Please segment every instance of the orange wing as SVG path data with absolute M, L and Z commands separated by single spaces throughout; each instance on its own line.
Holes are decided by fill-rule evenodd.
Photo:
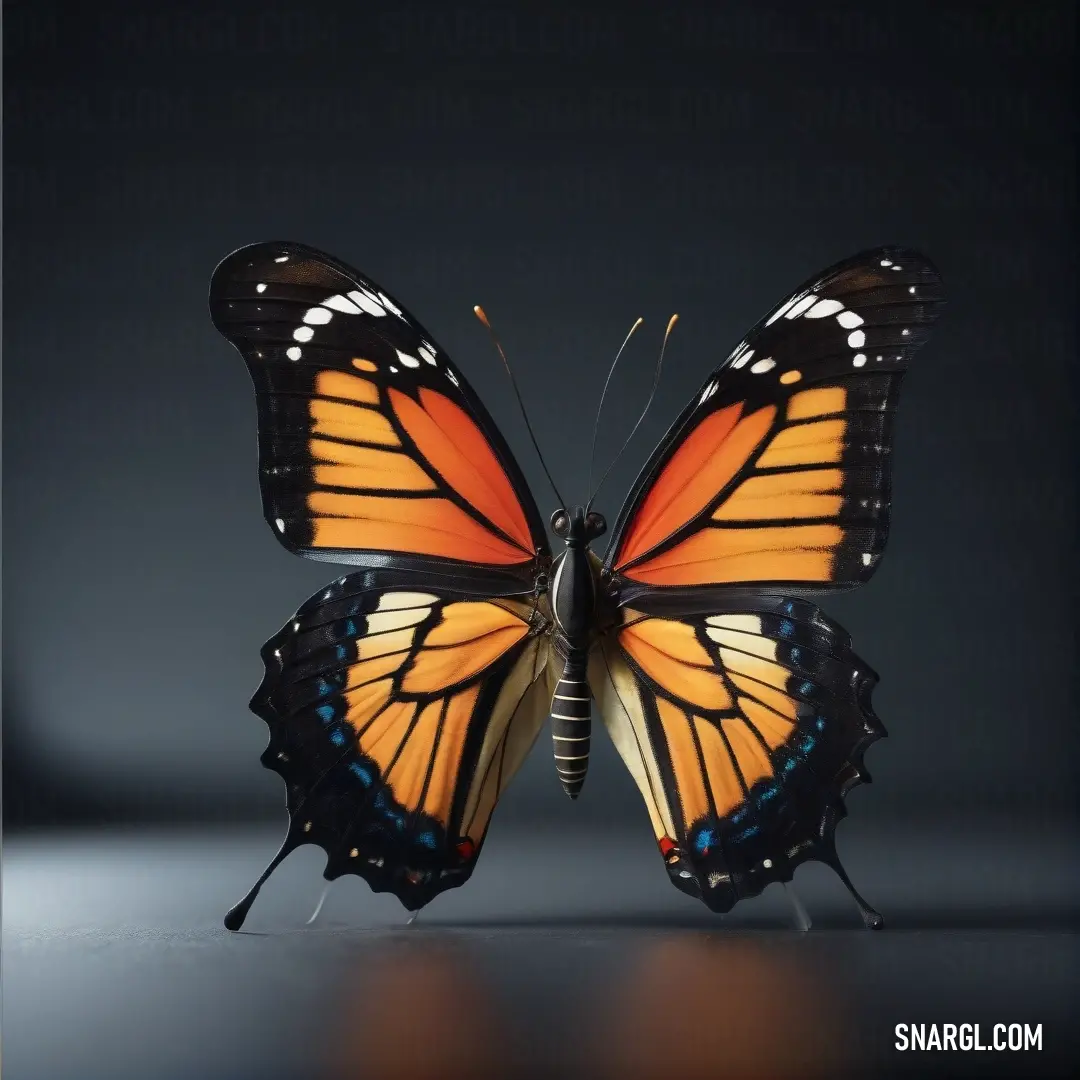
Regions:
M 722 608 L 708 609 L 702 597 L 691 611 L 656 614 L 623 607 L 619 625 L 601 639 L 590 658 L 589 680 L 609 732 L 645 799 L 657 840 L 674 884 L 718 911 L 728 911 L 738 900 L 758 894 L 772 880 L 790 880 L 795 867 L 807 858 L 836 863 L 831 831 L 844 812 L 841 796 L 857 782 L 869 779 L 861 760 L 867 745 L 885 733 L 868 702 L 877 677 L 851 650 L 848 636 L 807 600 L 756 596 L 732 591 Z
M 917 252 L 888 248 L 853 257 L 807 284 L 758 325 L 718 369 L 672 429 L 639 480 L 615 528 L 606 566 L 634 586 L 693 586 L 742 583 L 846 588 L 868 579 L 883 551 L 888 529 L 892 427 L 900 381 L 913 349 L 924 340 L 941 302 L 940 280 L 930 263 Z
M 216 326 L 244 355 L 256 387 L 259 414 L 260 468 L 265 516 L 285 546 L 303 556 L 364 565 L 408 564 L 408 560 L 444 560 L 490 568 L 509 568 L 531 582 L 530 566 L 547 551 L 544 528 L 514 460 L 487 413 L 460 374 L 419 323 L 371 281 L 328 256 L 297 244 L 259 244 L 231 254 L 216 270 L 211 285 L 211 311 Z
M 270 727 L 270 740 L 261 760 L 285 779 L 291 823 L 283 852 L 311 842 L 327 850 L 327 879 L 353 872 L 364 877 L 375 891 L 392 891 L 410 911 L 423 906 L 442 890 L 464 884 L 475 866 L 496 802 L 529 751 L 548 712 L 553 682 L 547 670 L 549 637 L 532 632 L 533 604 L 515 599 L 481 600 L 446 585 L 440 576 L 392 570 L 369 570 L 346 576 L 309 600 L 264 648 L 265 677 L 251 707 Z M 235 930 L 254 897 L 253 891 L 230 920 Z

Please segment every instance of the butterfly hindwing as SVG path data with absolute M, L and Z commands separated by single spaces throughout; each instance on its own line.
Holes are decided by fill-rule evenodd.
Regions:
M 624 607 L 620 625 L 603 638 L 590 659 L 590 682 L 607 728 L 644 796 L 673 883 L 717 911 L 728 911 L 738 900 L 759 894 L 770 881 L 789 881 L 797 864 L 812 858 L 834 863 L 833 828 L 844 813 L 842 795 L 856 783 L 869 779 L 861 760 L 867 745 L 885 734 L 868 701 L 877 676 L 851 650 L 848 636 L 807 600 L 731 592 L 722 607 L 709 610 L 703 602 L 682 613 L 660 604 L 658 615 Z
M 818 275 L 781 304 L 736 347 L 679 418 L 642 473 L 614 529 L 605 567 L 620 579 L 627 600 L 642 587 L 686 587 L 748 583 L 798 592 L 853 587 L 872 576 L 888 533 L 892 423 L 901 379 L 912 351 L 924 341 L 941 304 L 941 282 L 930 262 L 914 250 L 884 247 L 853 257 Z
M 366 566 L 441 567 L 455 572 L 463 566 L 484 566 L 531 583 L 537 558 L 547 554 L 546 533 L 517 464 L 480 401 L 431 335 L 378 285 L 328 255 L 295 243 L 264 243 L 241 249 L 222 261 L 211 281 L 210 304 L 214 324 L 245 357 L 257 392 L 260 470 L 265 517 L 285 547 L 306 557 Z
M 531 633 L 531 604 L 518 600 L 482 600 L 393 571 L 361 571 L 343 578 L 308 601 L 262 651 L 267 673 L 251 707 L 269 725 L 270 739 L 262 761 L 285 778 L 291 823 L 288 844 L 317 843 L 328 852 L 327 879 L 354 872 L 364 877 L 375 891 L 392 891 L 409 910 L 419 908 L 444 889 L 463 884 L 472 872 L 496 800 L 532 745 L 547 712 L 550 690 L 546 670 L 548 639 Z

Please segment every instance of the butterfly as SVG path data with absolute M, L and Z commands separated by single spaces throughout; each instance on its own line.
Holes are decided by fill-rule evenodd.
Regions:
M 768 314 L 711 373 L 643 468 L 613 526 L 603 560 L 590 550 L 608 525 L 590 506 L 558 505 L 549 521 L 564 550 L 553 556 L 544 520 L 504 439 L 460 370 L 425 328 L 378 284 L 329 255 L 293 242 L 247 246 L 224 259 L 211 277 L 210 308 L 214 325 L 243 355 L 255 386 L 263 515 L 284 547 L 302 557 L 345 565 L 351 570 L 308 600 L 261 651 L 266 673 L 250 707 L 270 728 L 262 763 L 285 780 L 290 824 L 280 851 L 224 924 L 239 930 L 260 888 L 286 854 L 308 842 L 325 849 L 327 881 L 352 872 L 414 911 L 471 877 L 495 806 L 550 715 L 555 766 L 564 790 L 576 798 L 588 770 L 593 705 L 642 794 L 667 873 L 677 888 L 722 913 L 814 858 L 835 869 L 871 927 L 882 919 L 856 892 L 837 857 L 834 836 L 848 790 L 869 778 L 862 755 L 885 732 L 869 701 L 878 675 L 852 651 L 849 636 L 809 598 L 867 582 L 879 563 L 888 536 L 893 422 L 902 375 L 940 310 L 943 288 L 934 266 L 917 251 L 888 246 L 856 255 L 816 275 Z

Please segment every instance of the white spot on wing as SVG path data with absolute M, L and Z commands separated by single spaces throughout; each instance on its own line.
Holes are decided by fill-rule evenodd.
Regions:
M 828 299 L 818 300 L 806 313 L 805 317 L 809 319 L 815 319 L 825 317 L 836 313 L 842 310 L 844 305 L 840 302 L 834 299 Z
M 405 608 L 428 607 L 438 602 L 439 598 L 435 595 L 427 593 L 408 591 L 398 591 L 384 593 L 380 599 L 377 610 L 381 611 L 396 610 Z
M 752 365 L 750 369 L 750 373 L 757 374 L 768 372 L 776 366 L 775 360 L 770 357 L 766 357 L 759 360 Z
M 777 657 L 777 643 L 759 635 L 743 632 L 721 627 L 706 626 L 706 635 L 720 646 L 727 646 L 745 653 L 758 656 L 775 661 Z
M 797 318 L 818 301 L 816 294 L 810 293 L 797 302 L 790 310 L 785 313 L 785 318 L 791 320 Z
M 380 602 L 380 610 L 367 615 L 367 634 L 379 634 L 414 626 L 422 621 L 427 617 L 431 606 L 412 606 L 391 610 L 383 610 Z
M 334 314 L 324 306 L 320 306 L 309 309 L 303 316 L 303 321 L 308 324 L 317 325 L 323 325 L 330 322 Z
M 857 353 L 852 362 L 855 367 L 861 367 L 865 365 L 867 359 L 866 355 L 862 353 Z
M 261 294 L 265 291 L 267 287 L 265 283 L 258 283 L 256 287 L 257 292 Z
M 307 326 L 300 326 L 295 329 L 293 333 L 294 339 L 302 343 L 310 341 L 314 334 L 314 330 Z
M 377 317 L 382 317 L 386 315 L 386 311 L 374 298 L 365 292 L 359 291 L 353 291 L 348 294 L 348 298 L 352 301 L 363 311 Z
M 275 257 L 274 262 L 277 263 L 283 263 L 288 261 L 289 255 L 284 255 L 279 257 Z
M 770 325 L 786 313 L 787 311 L 795 301 L 797 297 L 791 297 L 779 307 L 776 310 L 769 318 L 766 323 L 766 325 Z
M 459 381 L 455 374 L 451 371 L 447 370 L 446 374 L 449 381 L 453 383 L 455 386 L 459 386 Z
M 434 352 L 425 344 L 421 344 L 418 349 L 418 352 L 421 358 L 425 360 L 430 365 L 436 365 L 436 358 Z
M 880 261 L 880 265 L 883 267 L 887 267 L 892 265 L 892 261 L 886 258 Z
M 279 532 L 284 533 L 285 529 L 285 524 L 284 520 L 280 518 L 275 518 L 275 525 Z
M 840 313 L 837 317 L 837 321 L 840 326 L 849 330 L 859 326 L 864 322 L 863 318 L 853 311 L 847 310 Z
M 736 358 L 731 362 L 731 367 L 735 369 L 742 368 L 750 359 L 754 354 L 755 350 L 749 349 L 746 351 L 736 356 Z
M 866 336 L 864 331 L 860 330 L 855 330 L 847 337 L 847 342 L 850 347 L 857 349 L 862 347 L 865 343 Z
M 420 366 L 420 360 L 400 350 L 395 350 L 400 361 L 405 367 L 412 368 L 416 368 Z
M 302 350 L 297 346 L 292 346 L 286 350 L 286 355 L 290 360 L 297 361 L 301 358 Z
M 357 305 L 342 295 L 333 295 L 322 301 L 322 305 L 333 310 L 344 313 L 353 315 L 360 314 L 361 310 Z
M 862 556 L 862 561 L 864 566 L 870 565 L 873 560 L 873 557 L 871 553 L 864 553 Z
M 378 298 L 384 307 L 400 318 L 403 318 L 402 312 L 386 295 L 379 291 Z
M 706 386 L 699 399 L 699 404 L 702 404 L 716 392 L 718 384 L 715 380 Z

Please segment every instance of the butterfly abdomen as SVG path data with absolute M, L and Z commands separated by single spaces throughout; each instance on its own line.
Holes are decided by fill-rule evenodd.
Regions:
M 557 533 L 567 536 L 567 550 L 556 562 L 551 592 L 553 613 L 556 625 L 555 644 L 558 654 L 564 658 L 564 669 L 554 691 L 551 708 L 553 743 L 556 767 L 564 790 L 573 799 L 580 793 L 588 768 L 591 722 L 591 697 L 586 675 L 589 640 L 595 609 L 595 584 L 588 552 L 587 533 L 584 511 L 578 506 L 571 515 L 559 510 L 554 516 L 553 525 Z
M 571 798 L 576 798 L 583 786 L 588 766 L 591 737 L 591 695 L 586 679 L 586 654 L 574 651 L 566 659 L 562 675 L 555 687 L 551 708 L 553 747 L 557 772 L 564 789 Z

